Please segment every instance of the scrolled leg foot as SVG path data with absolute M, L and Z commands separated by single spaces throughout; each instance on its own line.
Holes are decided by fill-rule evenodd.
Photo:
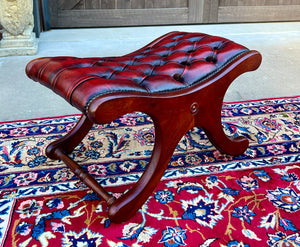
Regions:
M 249 140 L 245 137 L 241 136 L 235 137 L 230 137 L 225 134 L 223 128 L 221 121 L 221 116 L 214 116 L 210 122 L 207 118 L 207 123 L 206 123 L 199 127 L 203 128 L 203 129 L 206 134 L 208 138 L 217 149 L 223 153 L 228 154 L 234 156 L 238 156 L 244 153 L 248 147 L 249 143 Z M 218 114 L 214 114 L 212 115 L 216 115 Z

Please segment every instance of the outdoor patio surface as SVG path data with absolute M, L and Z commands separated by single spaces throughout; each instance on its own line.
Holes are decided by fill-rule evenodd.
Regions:
M 279 97 L 300 95 L 300 22 L 285 22 L 283 23 L 230 24 L 204 25 L 159 26 L 139 27 L 111 28 L 76 29 L 57 29 L 42 33 L 39 39 L 39 49 L 37 54 L 33 56 L 22 56 L 0 57 L 0 121 L 17 120 L 65 115 L 79 112 L 50 90 L 28 78 L 25 73 L 25 66 L 32 59 L 44 56 L 69 56 L 88 57 L 119 56 L 135 50 L 145 45 L 161 35 L 171 31 L 178 31 L 201 32 L 225 37 L 242 44 L 251 49 L 258 50 L 263 55 L 263 63 L 257 71 L 244 74 L 237 79 L 230 87 L 225 97 L 225 101 L 239 101 L 275 97 Z

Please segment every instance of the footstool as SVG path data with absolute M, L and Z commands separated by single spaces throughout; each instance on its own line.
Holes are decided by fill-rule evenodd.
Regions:
M 242 154 L 248 146 L 248 140 L 244 137 L 231 138 L 226 136 L 223 130 L 221 122 L 221 110 L 224 95 L 231 82 L 242 73 L 257 69 L 261 62 L 261 55 L 257 52 L 224 38 L 201 33 L 171 32 L 155 40 L 139 50 L 120 57 L 95 57 L 83 58 L 60 56 L 62 57 L 44 57 L 33 60 L 26 66 L 26 73 L 32 79 L 51 89 L 83 113 L 76 126 L 68 134 L 52 143 L 47 147 L 46 151 L 48 158 L 61 160 L 91 189 L 106 201 L 109 208 L 108 215 L 111 221 L 118 223 L 123 222 L 131 218 L 150 196 L 163 175 L 172 156 L 173 152 L 183 135 L 194 126 L 202 128 L 215 147 L 224 153 L 236 156 Z M 143 174 L 135 185 L 121 197 L 117 199 L 109 193 L 85 170 L 68 156 L 86 135 L 94 123 L 99 124 L 108 123 L 125 114 L 136 111 L 144 112 L 152 118 L 155 129 L 155 143 L 150 161 Z

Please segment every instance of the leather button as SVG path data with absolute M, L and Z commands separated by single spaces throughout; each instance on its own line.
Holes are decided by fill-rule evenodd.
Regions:
M 178 74 L 174 74 L 173 77 L 176 81 L 178 81 L 182 83 L 184 82 L 184 77 L 183 79 L 182 75 L 177 73 Z
M 208 62 L 216 63 L 217 62 L 217 58 L 213 56 L 208 56 L 208 58 L 207 56 L 205 60 Z
M 191 64 L 191 63 L 187 61 L 184 61 L 179 64 L 186 66 L 190 66 Z
M 187 52 L 188 53 L 192 53 L 196 51 L 196 49 L 192 49 Z

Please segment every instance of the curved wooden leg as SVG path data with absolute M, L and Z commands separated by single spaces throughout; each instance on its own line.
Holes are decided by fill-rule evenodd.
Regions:
M 93 177 L 78 164 L 68 156 L 68 153 L 71 153 L 74 148 L 78 145 L 83 138 L 84 138 L 91 128 L 93 124 L 85 115 L 82 115 L 80 119 L 71 131 L 67 134 L 61 138 L 49 144 L 46 150 L 46 153 L 49 158 L 62 160 L 72 171 L 78 178 L 98 195 L 106 201 L 108 205 L 111 205 L 115 199 L 115 198 L 108 193 Z
M 71 131 L 61 138 L 49 144 L 47 148 L 46 149 L 46 153 L 49 158 L 54 159 L 59 159 L 57 155 L 56 154 L 56 150 L 59 149 L 63 150 L 65 154 L 70 154 L 73 150 L 80 142 L 86 135 L 92 127 L 93 123 L 84 115 L 83 114 L 77 123 L 73 128 Z
M 63 160 L 68 167 L 90 188 L 106 201 L 109 207 L 109 217 L 113 222 L 118 223 L 124 222 L 133 216 L 149 197 L 157 185 L 164 173 L 173 154 L 175 148 L 182 137 L 192 126 L 191 116 L 180 116 L 187 121 L 178 121 L 178 116 L 173 116 L 173 118 L 168 118 L 162 114 L 161 115 L 160 119 L 154 117 L 153 120 L 155 128 L 155 143 L 151 159 L 139 181 L 126 193 L 120 198 L 116 200 L 89 174 L 66 154 L 73 150 L 88 132 L 92 126 L 92 122 L 83 115 L 76 125 L 67 135 L 52 143 L 47 148 L 47 155 L 51 158 Z
M 155 143 L 151 159 L 142 176 L 136 184 L 125 194 L 111 205 L 109 209 L 109 217 L 113 222 L 118 223 L 124 222 L 133 216 L 136 212 L 142 206 L 152 193 L 163 175 L 167 167 L 177 145 L 181 138 L 190 127 L 188 121 L 179 121 L 175 125 L 173 121 L 166 121 L 165 119 L 160 121 L 154 121 L 155 131 Z
M 245 152 L 249 144 L 248 139 L 242 136 L 236 137 L 228 137 L 224 132 L 221 120 L 221 115 L 222 101 L 214 103 L 207 108 L 205 114 L 196 115 L 197 121 L 196 125 L 204 130 L 208 138 L 212 143 L 215 147 L 223 153 L 231 155 L 236 156 L 240 155 Z

